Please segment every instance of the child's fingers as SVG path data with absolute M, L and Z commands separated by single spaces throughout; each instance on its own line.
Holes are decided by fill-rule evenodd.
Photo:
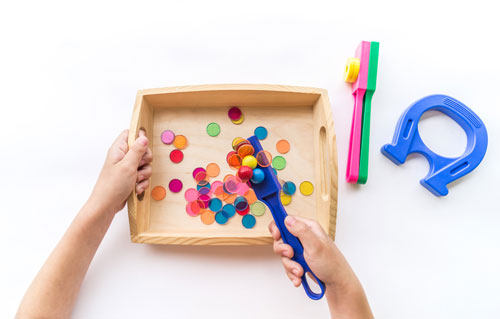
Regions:
M 136 184 L 136 192 L 137 194 L 141 194 L 149 185 L 149 179 L 147 179 L 140 182 L 141 183 Z
M 298 277 L 302 277 L 303 273 L 303 269 L 301 265 L 297 262 L 291 259 L 284 257 L 282 257 L 281 260 L 284 267 L 286 271 Z
M 288 258 L 283 257 L 282 259 L 282 263 L 285 269 L 286 274 L 296 287 L 300 285 L 301 283 L 301 278 L 303 273 L 303 269 L 300 264 Z
M 107 160 L 108 160 L 113 164 L 115 164 L 122 160 L 124 156 L 128 150 L 128 145 L 127 141 L 129 132 L 128 130 L 123 130 L 120 134 L 115 140 L 108 150 Z
M 271 234 L 272 238 L 276 241 L 278 241 L 281 237 L 281 235 L 278 228 L 277 227 L 274 221 L 271 221 L 268 227 L 269 231 Z
M 301 278 L 295 277 L 292 281 L 295 287 L 299 287 L 301 284 Z
M 293 257 L 293 250 L 291 246 L 282 242 L 282 240 L 278 240 L 280 241 L 275 241 L 273 244 L 273 249 L 275 253 L 276 254 L 280 256 L 291 258 Z
M 295 287 L 296 287 L 300 286 L 301 282 L 301 278 L 298 277 L 291 273 L 287 272 L 286 271 L 287 276 Z
M 135 167 L 139 167 L 139 164 L 143 156 L 146 152 L 148 148 L 149 140 L 145 137 L 144 133 L 140 133 L 139 136 L 131 146 L 128 151 L 123 160 L 128 165 Z
M 140 163 L 139 162 L 139 167 L 143 166 L 144 165 L 148 164 L 152 162 L 153 156 L 152 152 L 150 148 L 148 148 L 146 152 L 143 156 Z
M 320 230 L 317 229 L 317 227 L 321 228 L 321 226 L 315 225 L 315 222 L 311 220 L 299 217 L 288 215 L 285 219 L 285 224 L 291 234 L 292 234 L 299 238 L 305 250 L 311 253 L 311 252 L 316 251 L 321 244 L 323 235 Z
M 136 182 L 138 183 L 150 178 L 152 174 L 152 169 L 151 165 L 145 165 L 147 166 L 143 166 L 138 172 L 137 178 Z

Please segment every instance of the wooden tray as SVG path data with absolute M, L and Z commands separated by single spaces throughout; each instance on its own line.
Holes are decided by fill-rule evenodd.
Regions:
M 221 180 L 227 174 L 234 174 L 225 161 L 227 153 L 232 150 L 231 141 L 236 137 L 250 138 L 258 125 L 268 128 L 268 137 L 260 143 L 274 155 L 278 155 L 275 145 L 278 140 L 285 139 L 291 143 L 290 153 L 283 155 L 287 161 L 287 167 L 278 173 L 279 179 L 293 181 L 297 186 L 297 193 L 293 196 L 292 203 L 285 207 L 288 213 L 318 220 L 331 237 L 335 236 L 337 201 L 337 154 L 334 127 L 327 91 L 323 89 L 274 85 L 204 85 L 142 90 L 138 92 L 131 122 L 129 144 L 133 142 L 141 128 L 145 129 L 153 152 L 153 173 L 150 186 L 141 200 L 134 192 L 128 199 L 128 210 L 132 242 L 143 243 L 193 245 L 263 245 L 273 242 L 267 229 L 272 216 L 268 208 L 264 215 L 256 218 L 258 224 L 252 229 L 245 229 L 240 222 L 242 217 L 237 214 L 225 225 L 204 225 L 199 217 L 190 217 L 185 210 L 184 190 L 196 186 L 191 174 L 194 168 L 203 167 L 212 162 L 219 164 L 222 173 L 213 180 Z M 166 145 L 161 142 L 161 132 L 167 129 L 187 137 L 189 144 L 184 151 L 184 160 L 177 165 L 169 160 L 169 152 L 174 149 L 173 145 Z M 228 119 L 227 112 L 230 106 L 239 106 L 246 118 L 242 125 L 235 125 Z M 168 195 L 161 201 L 151 199 L 151 188 L 158 185 L 165 186 Z M 300 182 L 310 180 L 315 188 L 312 196 L 303 196 L 298 189 Z M 183 190 L 176 194 L 168 191 L 168 182 L 176 177 L 183 182 Z M 206 132 L 206 125 L 212 122 L 218 123 L 222 130 L 218 137 L 210 137 Z

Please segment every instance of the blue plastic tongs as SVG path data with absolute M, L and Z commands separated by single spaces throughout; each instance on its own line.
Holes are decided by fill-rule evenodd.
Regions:
M 303 254 L 304 250 L 300 240 L 289 232 L 284 223 L 285 218 L 287 214 L 281 202 L 280 197 L 281 186 L 276 176 L 272 170 L 271 166 L 266 167 L 260 167 L 264 172 L 265 178 L 263 182 L 256 184 L 252 182 L 252 186 L 258 199 L 266 204 L 269 208 L 276 224 L 281 234 L 283 242 L 291 246 L 294 251 L 293 260 L 297 262 L 303 267 L 304 273 L 302 276 L 302 284 L 307 295 L 314 300 L 319 300 L 324 296 L 325 290 L 325 285 L 311 270 L 306 262 Z M 310 273 L 314 278 L 322 291 L 320 293 L 316 293 L 311 290 L 307 281 L 306 273 Z M 252 135 L 248 140 L 254 148 L 255 154 L 263 150 L 258 138 Z

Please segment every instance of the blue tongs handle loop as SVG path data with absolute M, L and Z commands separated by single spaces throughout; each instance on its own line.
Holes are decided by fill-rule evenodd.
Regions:
M 297 262 L 303 267 L 302 284 L 307 295 L 314 300 L 319 300 L 324 296 L 325 290 L 325 285 L 312 271 L 308 265 L 304 257 L 304 249 L 299 239 L 289 232 L 284 222 L 287 214 L 278 196 L 273 196 L 269 198 L 262 199 L 270 209 L 280 233 L 284 243 L 289 244 L 294 250 L 293 260 Z M 312 291 L 309 285 L 307 277 L 307 272 L 313 277 L 322 291 L 317 293 Z

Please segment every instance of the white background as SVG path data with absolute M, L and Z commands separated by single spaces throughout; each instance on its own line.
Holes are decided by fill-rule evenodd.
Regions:
M 121 130 L 128 126 L 137 89 L 209 83 L 266 83 L 321 87 L 329 90 L 336 128 L 339 158 L 339 196 L 337 243 L 361 279 L 377 318 L 495 318 L 500 310 L 500 212 L 498 208 L 499 150 L 500 127 L 498 10 L 484 1 L 344 1 L 336 4 L 330 1 L 230 1 L 140 1 L 136 3 L 95 1 L 62 1 L 2 2 L 0 9 L 0 116 L 2 182 L 0 188 L 1 207 L 0 318 L 13 317 L 23 293 L 91 191 L 110 143 Z M 130 244 L 126 211 L 118 214 L 89 269 L 74 311 L 74 318 L 328 318 L 326 301 L 309 301 L 301 288 L 293 289 L 270 247 L 179 247 Z M 472 108 L 485 122 L 489 135 L 489 150 L 478 169 L 450 187 L 449 196 L 437 198 L 417 183 L 428 171 L 427 161 L 416 156 L 399 168 L 380 154 L 379 147 L 391 141 L 396 123 L 403 110 L 417 99 L 436 92 L 451 95 Z M 369 184 L 356 188 L 343 180 L 353 104 L 349 86 L 342 80 L 345 59 L 353 54 L 360 40 L 380 40 L 379 76 L 373 104 Z M 465 135 L 458 125 L 442 115 L 427 116 L 420 126 L 425 142 L 443 155 L 460 155 L 465 148 Z

